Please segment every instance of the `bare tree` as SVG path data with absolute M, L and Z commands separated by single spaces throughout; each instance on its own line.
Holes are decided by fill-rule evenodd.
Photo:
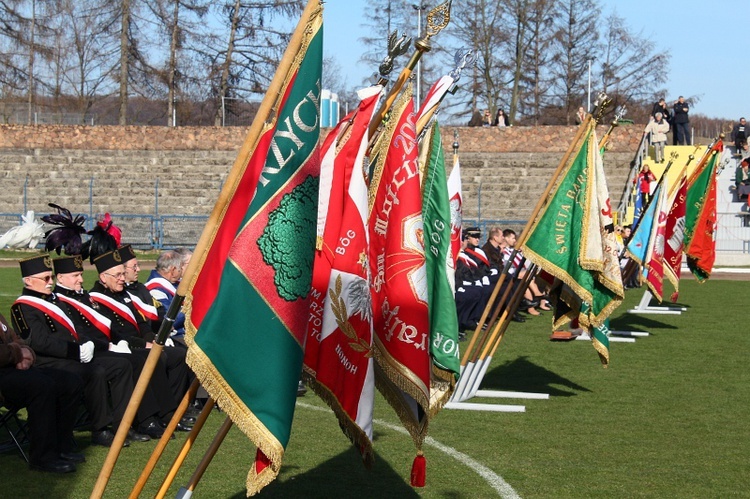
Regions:
M 73 102 L 71 107 L 80 113 L 82 121 L 96 102 L 113 94 L 115 90 L 111 83 L 117 79 L 114 73 L 117 59 L 117 5 L 109 0 L 62 0 L 59 4 L 59 14 L 57 18 L 55 56 L 51 69 L 52 73 L 56 75 L 54 96 L 56 100 L 66 96 Z
M 498 105 L 507 102 L 506 85 L 509 77 L 508 66 L 502 56 L 503 49 L 509 40 L 508 33 L 500 28 L 504 12 L 502 2 L 487 0 L 469 0 L 453 6 L 451 23 L 448 27 L 448 33 L 452 39 L 448 50 L 465 47 L 473 50 L 477 58 L 475 67 L 467 69 L 462 78 L 469 79 L 469 83 L 462 82 L 462 86 L 470 91 L 459 98 L 459 102 L 451 105 L 460 107 L 460 112 L 465 116 L 481 106 L 494 113 Z
M 215 126 L 221 125 L 222 117 L 222 101 L 227 98 L 245 98 L 252 94 L 261 94 L 272 79 L 277 64 L 289 40 L 293 27 L 289 20 L 299 15 L 303 6 L 301 0 L 279 0 L 272 2 L 241 0 L 233 0 L 215 4 L 218 14 L 219 31 L 213 36 L 206 36 L 199 51 L 210 67 L 209 79 L 212 83 L 212 96 L 216 102 Z
M 559 14 L 559 3 L 554 0 L 532 0 L 530 7 L 530 13 L 528 17 L 528 34 L 529 38 L 528 49 L 525 59 L 526 68 L 521 77 L 520 110 L 534 125 L 538 125 L 541 118 L 542 108 L 546 107 L 550 100 L 550 89 L 552 84 L 549 67 L 555 60 L 556 56 L 551 49 L 554 42 L 554 25 L 555 19 Z
M 655 52 L 655 44 L 650 40 L 632 32 L 623 19 L 613 12 L 606 20 L 604 35 L 603 59 L 601 66 L 601 80 L 602 90 L 613 98 L 613 107 L 630 100 L 638 101 L 652 98 L 659 85 L 665 82 L 670 55 L 665 52 Z
M 395 31 L 400 35 L 404 34 L 411 37 L 413 42 L 418 36 L 416 32 L 416 18 L 408 0 L 372 0 L 365 5 L 365 22 L 361 25 L 367 31 L 358 39 L 365 45 L 365 51 L 360 57 L 359 62 L 372 69 L 372 74 L 376 73 L 380 63 L 387 54 L 388 40 L 391 33 Z M 400 72 L 395 65 L 392 75 L 394 79 Z M 424 1 L 419 4 L 424 5 Z M 356 82 L 360 84 L 365 82 Z
M 55 36 L 49 22 L 54 15 L 55 2 L 48 0 L 33 0 L 29 1 L 9 0 L 5 2 L 0 2 L 0 41 L 4 44 L 6 49 L 0 57 L 0 66 L 2 66 L 2 84 L 15 95 L 25 94 L 28 113 L 27 119 L 30 124 L 39 86 L 45 87 L 45 80 L 38 78 L 36 72 L 37 58 L 48 61 L 52 54 L 50 44 Z
M 598 42 L 599 7 L 595 0 L 566 0 L 561 6 L 561 14 L 556 23 L 556 56 L 551 65 L 551 72 L 555 82 L 552 91 L 556 104 L 561 108 L 563 123 L 570 124 L 577 108 L 583 103 L 586 93 L 588 65 L 595 60 L 600 51 Z
M 162 69 L 157 71 L 158 78 L 167 89 L 167 108 L 168 124 L 176 125 L 176 112 L 174 107 L 178 90 L 178 79 L 197 77 L 186 72 L 181 62 L 185 47 L 195 45 L 195 39 L 200 36 L 199 31 L 200 21 L 206 17 L 210 4 L 209 0 L 158 0 L 148 4 L 149 8 L 158 24 L 160 38 L 168 40 L 168 53 Z

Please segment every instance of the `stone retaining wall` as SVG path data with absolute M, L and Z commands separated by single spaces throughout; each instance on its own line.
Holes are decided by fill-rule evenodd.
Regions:
M 93 150 L 108 149 L 158 151 L 183 150 L 237 150 L 247 135 L 250 127 L 171 127 L 95 126 L 42 125 L 34 126 L 11 125 L 0 125 L 0 149 L 60 149 Z M 443 138 L 446 149 L 451 149 L 454 139 L 454 130 L 459 132 L 460 151 L 493 153 L 508 152 L 565 152 L 575 133 L 577 127 L 567 126 L 542 126 L 538 127 L 510 127 L 506 128 L 488 127 L 442 127 Z M 612 135 L 611 152 L 634 152 L 639 143 L 643 127 L 639 125 L 618 126 Z M 600 137 L 606 132 L 607 127 L 601 125 L 597 131 Z

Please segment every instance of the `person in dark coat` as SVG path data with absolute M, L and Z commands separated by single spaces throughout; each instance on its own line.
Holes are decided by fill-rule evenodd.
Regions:
M 163 308 L 150 294 L 148 290 L 143 284 L 136 281 L 128 283 L 124 264 L 136 258 L 131 246 L 126 246 L 101 255 L 94 260 L 100 278 L 90 290 L 90 295 L 95 302 L 101 305 L 102 313 L 112 321 L 112 331 L 126 340 L 131 348 L 150 348 L 156 337 L 154 326 L 159 324 L 163 318 Z M 181 400 L 188 389 L 193 376 L 186 363 L 187 348 L 175 344 L 171 338 L 167 338 L 162 352 L 172 393 L 176 400 Z
M 37 367 L 35 353 L 30 347 L 22 343 L 5 318 L 0 313 L 0 404 L 5 404 L 16 409 L 26 408 L 29 428 L 29 464 L 32 469 L 46 472 L 65 473 L 76 471 L 76 464 L 85 461 L 83 454 L 75 453 L 73 431 L 77 410 L 81 402 L 81 395 L 83 391 L 83 381 L 77 376 L 64 370 Z
M 690 129 L 689 124 L 689 107 L 683 96 L 680 96 L 674 104 L 674 115 L 673 119 L 674 123 L 674 145 L 691 145 Z

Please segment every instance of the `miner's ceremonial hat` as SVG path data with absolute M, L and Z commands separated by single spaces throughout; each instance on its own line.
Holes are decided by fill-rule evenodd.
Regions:
M 22 277 L 27 277 L 44 272 L 53 270 L 51 260 L 49 254 L 44 254 L 38 255 L 24 259 L 19 261 Z
M 123 265 L 123 259 L 118 249 L 101 254 L 94 260 L 94 264 L 98 272 L 102 273 L 118 265 Z
M 70 256 L 66 256 L 57 258 L 52 261 L 55 274 L 64 274 L 84 271 L 83 270 L 83 258 L 79 255 L 74 255 Z

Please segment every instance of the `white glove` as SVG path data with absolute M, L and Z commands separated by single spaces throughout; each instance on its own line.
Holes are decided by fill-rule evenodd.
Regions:
M 118 347 L 124 351 L 124 352 L 129 354 L 132 353 L 126 340 L 120 340 L 117 344 Z
M 471 286 L 472 284 L 471 282 L 467 281 L 463 281 L 462 284 L 466 286 Z
M 498 269 L 494 268 L 492 268 L 491 271 L 491 275 L 493 275 L 493 276 L 498 274 Z
M 171 339 L 173 338 L 167 338 L 164 344 L 165 346 L 170 347 L 174 347 L 175 345 L 173 340 Z
M 490 283 L 488 276 L 484 276 L 482 279 L 482 284 L 485 285 L 489 285 Z
M 120 342 L 116 344 L 112 343 L 109 344 L 109 351 L 113 352 L 120 353 L 130 354 L 131 352 L 127 343 L 123 340 L 120 341 Z
M 79 346 L 79 354 L 81 363 L 88 363 L 93 359 L 94 355 L 94 345 L 92 341 L 87 341 L 87 342 Z

